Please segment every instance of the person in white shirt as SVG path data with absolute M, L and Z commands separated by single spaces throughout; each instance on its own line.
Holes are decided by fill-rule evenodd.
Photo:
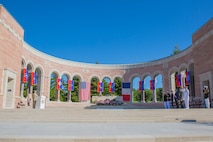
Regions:
M 189 109 L 189 91 L 188 86 L 184 86 L 186 87 L 183 89 L 184 100 L 186 110 L 187 109 Z
M 33 108 L 36 108 L 36 103 L 38 95 L 37 96 L 37 91 L 35 90 L 32 97 L 33 99 Z
M 204 94 L 205 108 L 210 108 L 209 94 L 209 91 L 208 86 L 204 86 L 203 92 Z

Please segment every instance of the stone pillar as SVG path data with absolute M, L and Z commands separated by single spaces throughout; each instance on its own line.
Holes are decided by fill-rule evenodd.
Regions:
M 30 94 L 33 94 L 33 86 L 31 84 L 30 89 Z
M 23 94 L 24 92 L 24 83 L 21 83 L 21 98 L 25 97 L 24 96 Z
M 68 97 L 68 102 L 71 102 L 71 91 L 68 91 L 68 95 L 67 93 Z
M 144 103 L 145 103 L 145 92 L 146 91 L 142 90 L 141 95 L 141 102 Z
M 153 102 L 157 102 L 156 97 L 156 89 L 154 89 L 153 92 Z
M 57 102 L 60 102 L 60 90 L 57 90 L 57 94 L 56 99 Z

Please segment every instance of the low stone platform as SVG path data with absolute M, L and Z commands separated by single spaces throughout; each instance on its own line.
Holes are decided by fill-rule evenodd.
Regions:
M 213 109 L 173 109 L 167 110 L 156 107 L 151 108 L 151 106 L 137 105 L 109 106 L 97 106 L 85 104 L 74 104 L 74 103 L 68 107 L 57 107 L 49 106 L 45 109 L 34 109 L 28 108 L 22 109 L 6 110 L 4 109 L 0 110 L 0 141 L 9 142 L 59 142 L 65 142 L 123 142 L 179 142 L 193 141 L 202 142 L 213 141 Z

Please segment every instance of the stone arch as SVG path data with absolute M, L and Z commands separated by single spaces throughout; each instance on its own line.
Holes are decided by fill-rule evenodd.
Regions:
M 192 64 L 194 64 L 194 60 L 192 58 L 188 63 L 188 67 Z
M 180 72 L 186 69 L 188 69 L 188 65 L 186 63 L 182 63 L 179 67 L 178 71 Z
M 79 81 L 83 81 L 84 80 L 83 76 L 79 73 L 75 73 L 73 74 L 73 78 L 76 77 L 80 78 L 79 79 Z
M 113 81 L 115 84 L 115 89 L 114 94 L 120 96 L 122 95 L 122 86 L 123 78 L 120 76 L 115 76 L 113 77 Z
M 22 69 L 26 67 L 27 63 L 26 65 L 26 60 L 23 56 L 22 59 L 21 63 Z
M 34 65 L 32 61 L 28 61 L 26 65 L 28 65 L 26 66 L 28 69 L 28 66 L 31 67 L 30 69 L 32 69 L 29 71 L 33 71 L 34 69 Z
M 168 73 L 169 79 L 169 86 L 171 87 L 169 87 L 171 91 L 175 92 L 176 88 L 175 76 L 177 72 L 178 74 L 179 69 L 175 66 L 176 67 L 172 67 L 169 71 Z M 164 92 L 167 91 L 169 90 L 164 90 Z
M 178 72 L 179 71 L 178 67 L 174 66 L 175 67 L 170 68 L 168 72 L 168 73 L 169 78 L 171 74 L 175 72 Z
M 35 66 L 35 71 L 38 67 L 41 71 L 41 74 L 44 75 L 45 74 L 45 70 L 42 65 L 38 64 Z
M 134 102 L 134 88 L 133 83 L 134 85 L 133 81 L 135 77 L 138 77 L 140 81 L 140 75 L 136 73 L 133 74 L 132 73 L 128 80 L 129 83 L 130 81 L 130 91 L 131 89 L 130 93 L 131 95 L 129 96 L 131 96 L 130 100 L 132 101 L 130 102 Z
M 65 72 L 63 72 L 61 76 L 61 81 L 63 86 L 61 90 L 60 91 L 60 100 L 61 102 L 65 102 L 69 101 L 69 97 L 68 86 L 68 80 L 70 79 L 69 76 L 70 78 L 69 73 Z
M 23 77 L 24 73 L 23 75 L 23 69 L 25 69 L 27 65 L 26 64 L 26 59 L 25 61 L 24 57 L 22 57 L 21 64 L 21 69 L 20 74 L 21 72 L 20 77 L 21 77 L 20 80 L 21 84 L 20 82 L 20 96 L 23 97 L 24 97 L 24 92 L 26 92 L 26 91 L 25 87 L 26 89 L 25 85 L 26 86 L 24 82 L 23 84 Z M 24 91 L 24 89 L 25 89 L 25 90 Z
M 60 78 L 60 75 L 58 71 L 56 70 L 52 70 L 50 73 L 50 90 L 49 95 L 51 96 L 48 97 L 50 101 L 59 101 L 59 92 L 56 87 L 57 82 L 57 78 Z
M 104 76 L 102 80 L 108 79 L 110 83 L 112 81 L 111 77 L 107 76 Z
M 92 96 L 99 96 L 99 92 L 97 91 L 98 83 L 99 81 L 100 83 L 100 77 L 98 75 L 94 75 L 92 76 L 94 77 L 90 76 L 91 87 L 90 90 L 91 98 L 92 100 Z
M 157 71 L 153 74 L 155 82 L 155 88 L 154 97 L 153 97 L 155 102 L 156 101 L 159 102 L 157 101 L 162 101 L 163 99 L 163 89 L 164 91 L 163 87 L 164 81 L 163 83 L 164 78 L 163 80 L 164 77 L 162 72 L 160 71 Z
M 43 94 L 42 89 L 43 91 L 42 85 L 43 87 L 42 83 L 43 84 L 42 76 L 44 76 L 44 71 L 42 67 L 40 66 L 36 66 L 35 69 L 36 82 L 37 82 L 35 85 L 34 90 L 37 90 L 37 94 L 39 95 L 43 95 L 42 92 Z
M 186 76 L 186 72 L 188 69 L 188 65 L 186 63 L 182 63 L 184 64 L 181 64 L 179 68 L 179 72 L 181 75 L 181 85 L 182 87 L 186 86 L 185 81 Z
M 112 78 L 112 80 L 115 80 L 117 78 L 121 78 L 121 79 L 123 83 L 123 77 L 120 75 L 114 75 Z
M 61 76 L 58 70 L 56 69 L 54 69 L 49 72 L 49 76 L 51 76 L 52 73 L 54 73 L 58 76 L 56 77 L 60 77 Z
M 142 75 L 143 77 L 142 76 L 144 83 L 144 98 L 145 96 L 144 100 L 143 98 L 144 102 L 149 102 L 153 101 L 153 93 L 150 89 L 150 80 L 152 80 L 152 74 L 150 73 L 146 73 Z
M 102 94 L 106 96 L 107 95 L 108 96 L 110 94 L 109 89 L 109 83 L 113 81 L 112 80 L 110 76 L 106 75 L 104 76 L 103 76 L 102 80 L 100 81 L 104 83 L 104 89 L 102 93 Z
M 99 75 L 93 74 L 89 76 L 89 81 L 93 80 L 91 79 L 93 78 L 97 78 L 99 82 L 101 77 Z
M 67 79 L 71 79 L 71 74 L 69 72 L 65 71 L 61 72 L 62 75 L 65 75 L 69 78 Z
M 26 65 L 26 67 L 28 74 L 28 82 L 24 84 L 24 92 L 23 96 L 26 97 L 28 93 L 32 94 L 33 92 L 33 86 L 31 84 L 31 72 L 35 71 L 34 70 L 34 66 L 32 62 L 28 62 Z
M 141 79 L 141 75 L 136 73 L 134 74 L 133 74 L 129 77 L 128 81 L 131 82 L 133 81 L 133 78 L 138 77 Z
M 106 78 L 109 78 L 109 80 L 112 80 L 112 77 L 108 75 L 104 75 L 101 77 L 101 81 Z
M 148 76 L 150 76 L 152 79 L 152 74 L 150 72 L 146 72 L 142 74 L 142 80 L 143 80 Z
M 195 85 L 194 72 L 194 62 L 192 61 L 190 61 L 188 65 L 188 70 L 190 73 L 190 79 L 189 88 L 191 95 L 191 96 L 195 97 Z
M 159 70 L 157 72 L 156 70 L 153 74 L 153 78 L 154 78 L 160 74 L 161 74 L 163 78 L 164 75 L 163 72 Z
M 80 98 L 81 100 L 80 95 L 80 91 L 81 87 L 80 89 L 81 86 L 80 85 L 83 80 L 83 76 L 82 75 L 78 73 L 74 73 L 73 76 L 74 84 L 74 88 L 75 88 L 73 92 L 72 90 L 72 93 L 71 98 L 72 102 L 80 102 L 81 101 Z
M 132 92 L 132 100 L 131 98 L 132 102 L 133 103 L 137 103 L 141 102 L 141 91 L 139 91 L 139 83 L 141 80 L 141 79 L 140 75 L 136 74 L 134 74 L 133 76 L 132 74 L 131 82 L 132 88 L 131 86 L 132 90 L 131 88 Z

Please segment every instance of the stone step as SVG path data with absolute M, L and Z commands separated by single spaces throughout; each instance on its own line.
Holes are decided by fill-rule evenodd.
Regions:
M 134 142 L 139 142 L 143 141 L 148 142 L 173 142 L 202 141 L 207 141 L 205 142 L 213 141 L 213 109 L 171 109 L 167 110 L 158 108 L 154 109 L 149 106 L 149 109 L 144 109 L 144 106 L 123 106 L 100 106 L 72 104 L 73 105 L 61 107 L 49 106 L 44 109 L 33 109 L 29 107 L 21 109 L 0 109 L 0 141 L 11 142 L 57 142 L 55 141 L 67 142 L 125 142 L 129 141 Z

